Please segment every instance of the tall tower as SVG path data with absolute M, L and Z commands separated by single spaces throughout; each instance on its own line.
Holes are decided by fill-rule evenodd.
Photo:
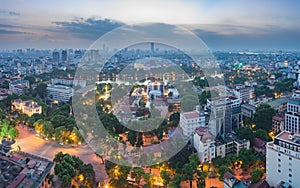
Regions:
M 151 42 L 150 45 L 151 52 L 154 52 L 154 42 Z

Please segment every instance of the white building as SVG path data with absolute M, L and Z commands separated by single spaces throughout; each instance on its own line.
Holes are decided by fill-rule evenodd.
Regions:
M 266 178 L 268 182 L 271 186 L 275 186 L 282 181 L 286 182 L 294 188 L 300 188 L 300 180 L 299 176 L 300 172 L 300 136 L 286 131 L 282 131 L 279 135 L 276 136 L 274 141 L 267 143 L 266 152 L 267 150 L 266 159 L 266 173 L 267 177 Z
M 204 127 L 205 125 L 205 118 L 204 114 L 200 114 L 200 112 L 195 110 L 195 111 L 188 112 L 184 112 L 180 113 L 180 127 L 181 127 L 183 131 L 183 135 L 188 136 L 192 136 L 195 131 L 196 128 L 200 127 Z
M 11 109 L 14 110 L 18 110 L 22 113 L 28 115 L 30 117 L 34 114 L 41 114 L 42 112 L 42 106 L 38 105 L 35 101 L 31 100 L 23 101 L 20 99 L 16 99 L 18 100 L 14 100 L 12 103 Z
M 300 113 L 299 115 L 300 109 L 300 92 L 298 89 L 289 100 L 287 106 L 287 112 L 285 115 L 285 121 L 284 119 L 285 124 L 284 129 L 290 132 L 296 133 L 300 133 L 300 123 L 299 125 L 300 119 Z
M 50 100 L 62 102 L 68 102 L 73 95 L 73 88 L 65 86 L 59 85 L 48 85 L 46 90 L 47 92 L 47 100 Z
M 198 157 L 200 162 L 202 163 L 210 161 L 214 158 L 215 158 L 215 137 L 210 133 L 209 132 L 207 127 L 200 127 L 195 130 L 194 138 L 193 136 L 194 142 L 194 147 L 197 151 Z

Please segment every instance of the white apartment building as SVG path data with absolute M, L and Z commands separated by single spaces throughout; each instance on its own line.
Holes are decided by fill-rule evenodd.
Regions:
M 289 100 L 287 106 L 287 113 L 285 114 L 285 118 L 284 123 L 285 121 L 284 129 L 287 131 L 299 134 L 300 132 L 300 123 L 299 125 L 300 119 L 300 92 L 298 89 Z
M 202 163 L 210 161 L 214 158 L 215 158 L 215 137 L 210 133 L 209 132 L 207 127 L 200 127 L 195 130 L 194 138 L 193 136 L 194 142 L 194 147 L 197 151 L 198 157 L 200 162 Z
M 275 137 L 274 141 L 267 143 L 266 152 L 266 175 L 267 175 L 266 179 L 271 186 L 276 186 L 282 181 L 286 182 L 294 188 L 300 188 L 300 180 L 299 176 L 300 172 L 300 135 L 292 133 L 287 131 L 283 131 Z
M 73 95 L 73 88 L 67 86 L 59 85 L 48 85 L 46 90 L 47 92 L 47 100 L 51 100 L 61 102 L 68 102 Z
M 204 114 L 200 114 L 200 112 L 195 110 L 195 111 L 188 112 L 184 112 L 180 113 L 180 127 L 181 127 L 183 131 L 183 135 L 188 136 L 192 136 L 194 133 L 196 128 L 200 127 L 204 127 L 205 125 L 205 118 Z

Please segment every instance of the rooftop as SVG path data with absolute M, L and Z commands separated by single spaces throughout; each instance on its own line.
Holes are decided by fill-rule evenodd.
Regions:
M 214 140 L 215 137 L 209 132 L 207 127 L 200 127 L 195 130 L 196 134 L 198 134 L 201 138 L 201 140 L 204 144 L 207 140 L 211 139 L 209 140 Z
M 255 110 L 257 108 L 255 106 L 247 103 L 245 103 L 241 105 L 242 108 L 246 108 L 251 110 Z
M 288 102 L 288 99 L 286 98 L 281 98 L 274 100 L 268 103 L 272 108 L 274 108 L 278 107 L 283 104 Z
M 290 142 L 296 144 L 300 146 L 300 135 L 297 135 L 293 133 L 285 131 L 283 131 L 274 138 L 276 139 L 280 139 L 284 141 Z
M 27 188 L 32 187 L 34 188 L 39 187 L 40 183 L 44 180 L 46 176 L 50 171 L 54 163 L 46 159 L 23 152 L 19 152 L 12 155 L 12 157 L 8 157 L 0 155 L 0 167 L 1 171 L 0 182 L 0 187 L 5 186 L 3 187 L 13 188 L 20 187 Z
M 183 115 L 186 119 L 190 119 L 199 118 L 200 116 L 199 112 L 195 111 L 190 111 L 192 112 L 182 112 L 181 115 Z

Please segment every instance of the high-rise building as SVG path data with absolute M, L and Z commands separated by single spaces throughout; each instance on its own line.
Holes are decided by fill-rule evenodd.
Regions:
M 67 50 L 62 50 L 62 62 L 66 62 L 67 60 Z
M 266 173 L 267 177 L 266 178 L 268 182 L 271 186 L 275 186 L 279 184 L 279 183 L 283 181 L 289 184 L 294 188 L 300 187 L 300 181 L 299 177 L 300 171 L 300 135 L 285 131 L 283 131 L 275 137 L 274 141 L 267 143 L 266 152 Z
M 150 48 L 151 52 L 154 52 L 154 42 L 151 42 L 150 44 Z
M 59 52 L 56 51 L 52 53 L 53 58 L 53 62 L 58 63 L 59 63 L 60 57 L 60 56 Z
M 207 100 L 207 107 L 210 113 L 210 117 L 209 126 L 210 132 L 215 136 L 223 135 L 227 133 L 230 133 L 241 126 L 241 108 L 239 99 L 235 97 L 231 96 L 227 97 L 221 97 L 211 98 Z
M 296 133 L 300 133 L 300 91 L 298 90 L 296 91 L 295 91 L 293 95 L 288 101 L 287 108 L 287 112 L 285 115 L 285 122 L 284 129 L 290 132 Z

